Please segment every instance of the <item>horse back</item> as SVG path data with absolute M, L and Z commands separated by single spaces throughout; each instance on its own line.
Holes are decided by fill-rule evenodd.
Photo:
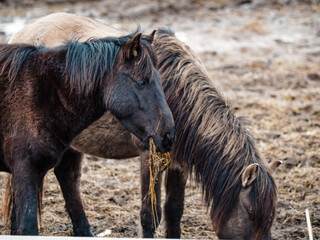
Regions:
M 54 13 L 30 22 L 20 31 L 13 35 L 9 42 L 10 43 L 22 43 L 33 44 L 39 46 L 53 47 L 61 45 L 71 40 L 85 41 L 90 38 L 115 37 L 119 37 L 127 33 L 120 30 L 106 25 L 98 21 L 88 18 L 67 13 L 61 13 Z

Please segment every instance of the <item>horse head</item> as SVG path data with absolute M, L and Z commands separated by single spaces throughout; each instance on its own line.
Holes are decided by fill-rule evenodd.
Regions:
M 219 238 L 224 239 L 232 239 L 247 240 L 256 239 L 267 240 L 271 240 L 270 227 L 264 236 L 259 235 L 258 238 L 255 235 L 255 224 L 253 214 L 253 207 L 251 203 L 250 197 L 250 193 L 252 189 L 252 184 L 257 180 L 259 168 L 259 164 L 255 163 L 246 167 L 242 173 L 241 178 L 241 182 L 242 184 L 239 196 L 239 200 L 238 203 L 230 217 L 227 223 L 221 228 L 217 234 Z M 271 162 L 268 166 L 270 172 L 273 173 L 276 169 L 283 161 L 276 160 Z M 270 215 L 270 222 L 274 218 Z
M 160 82 L 160 76 L 155 68 L 156 62 L 156 58 L 151 47 L 155 31 L 148 36 L 141 38 L 141 33 L 136 34 L 133 38 L 126 42 L 120 50 L 116 59 L 113 77 L 113 88 L 110 95 L 107 100 L 109 109 L 126 128 L 142 141 L 142 145 L 147 149 L 149 146 L 149 138 L 153 138 L 159 151 L 166 152 L 171 150 L 174 139 L 174 122 L 172 114 L 166 102 L 162 86 Z

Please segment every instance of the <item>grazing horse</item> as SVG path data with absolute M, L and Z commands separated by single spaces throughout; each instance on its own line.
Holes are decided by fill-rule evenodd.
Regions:
M 161 76 L 162 84 L 169 107 L 172 111 L 176 126 L 176 141 L 171 152 L 173 160 L 168 170 L 164 211 L 165 216 L 166 238 L 179 238 L 181 233 L 180 224 L 184 206 L 185 187 L 188 176 L 193 175 L 196 181 L 200 183 L 206 203 L 209 208 L 213 226 L 219 238 L 246 239 L 270 239 L 270 231 L 275 215 L 277 195 L 276 187 L 271 173 L 280 162 L 275 162 L 269 165 L 263 161 L 257 149 L 253 138 L 245 126 L 244 121 L 233 114 L 231 109 L 219 92 L 215 89 L 200 60 L 188 47 L 177 39 L 172 31 L 163 29 L 157 31 L 153 43 L 158 61 L 158 70 Z M 150 199 L 146 197 L 149 190 L 148 153 L 136 147 L 136 138 L 126 131 L 111 113 L 106 113 L 101 119 L 86 129 L 73 140 L 72 147 L 80 152 L 106 158 L 120 159 L 141 155 L 141 223 L 144 237 L 153 237 L 155 229 L 152 220 Z M 12 37 L 11 42 L 23 42 L 56 46 L 69 39 L 76 37 L 82 40 L 98 36 L 118 36 L 123 32 L 94 20 L 66 13 L 56 13 L 33 21 Z M 60 181 L 66 202 L 67 209 L 72 218 L 74 230 L 80 227 L 79 222 L 84 221 L 80 216 L 85 216 L 83 209 L 71 203 L 80 201 L 79 189 L 69 187 L 67 192 L 63 191 L 67 184 L 71 184 L 71 180 Z M 65 161 L 72 161 L 72 166 L 68 171 L 79 174 L 81 163 L 81 156 L 79 152 Z M 160 177 L 155 188 L 158 200 L 160 199 L 161 183 Z M 160 201 L 157 201 L 157 215 L 161 219 L 161 210 Z M 72 217 L 77 212 L 77 219 Z
M 141 141 L 144 147 L 148 147 L 148 139 L 152 137 L 160 151 L 165 152 L 171 149 L 174 136 L 174 121 L 170 110 L 166 102 L 160 81 L 160 77 L 154 66 L 156 59 L 151 46 L 154 33 L 142 39 L 140 33 L 114 38 L 104 38 L 82 42 L 70 42 L 55 48 L 36 47 L 32 45 L 18 44 L 0 44 L 0 170 L 12 173 L 13 201 L 12 234 L 27 235 L 38 235 L 37 218 L 38 192 L 42 185 L 43 178 L 49 169 L 55 167 L 57 176 L 62 186 L 66 179 L 71 182 L 76 176 L 71 173 L 68 177 L 64 174 L 72 163 L 64 161 L 65 158 L 76 157 L 77 153 L 70 149 L 71 142 L 79 133 L 101 117 L 106 111 L 110 111 L 123 125 Z M 79 230 L 78 234 L 92 235 L 85 216 L 77 216 L 85 219 L 81 223 L 88 228 Z M 67 191 L 70 186 L 66 185 L 62 190 Z

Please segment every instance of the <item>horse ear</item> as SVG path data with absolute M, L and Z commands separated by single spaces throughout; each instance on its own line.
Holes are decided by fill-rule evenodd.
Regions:
M 248 186 L 255 180 L 257 176 L 257 172 L 259 164 L 255 163 L 254 164 L 250 164 L 243 172 L 241 178 L 242 182 L 242 186 L 244 187 Z
M 140 32 L 139 32 L 130 40 L 122 47 L 123 56 L 125 60 L 130 60 L 137 56 L 140 49 L 140 41 L 142 33 Z
M 144 36 L 145 41 L 146 39 L 151 45 L 152 43 L 153 42 L 156 31 L 157 30 L 153 30 L 153 32 L 149 35 Z
M 275 160 L 271 162 L 268 164 L 268 165 L 271 172 L 272 173 L 284 162 L 280 160 Z

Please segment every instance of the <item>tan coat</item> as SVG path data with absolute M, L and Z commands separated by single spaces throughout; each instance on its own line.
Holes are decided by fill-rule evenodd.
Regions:
M 13 35 L 9 42 L 10 43 L 23 43 L 46 46 L 47 47 L 55 47 L 73 39 L 84 41 L 90 38 L 117 37 L 127 34 L 123 30 L 117 29 L 92 19 L 68 13 L 54 13 L 30 22 L 20 31 Z

